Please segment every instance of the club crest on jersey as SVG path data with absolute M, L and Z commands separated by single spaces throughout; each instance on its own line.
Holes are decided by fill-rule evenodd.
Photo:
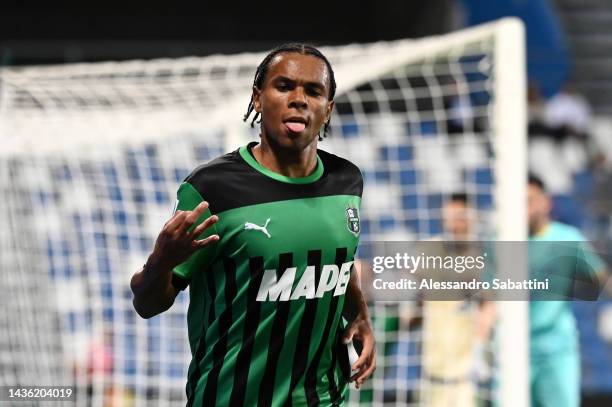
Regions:
M 358 210 L 356 208 L 352 207 L 348 207 L 347 209 L 346 207 L 347 221 L 347 225 L 350 232 L 358 236 L 360 229 Z

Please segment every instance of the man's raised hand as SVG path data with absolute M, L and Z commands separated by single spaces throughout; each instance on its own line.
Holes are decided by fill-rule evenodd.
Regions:
M 209 205 L 206 201 L 203 201 L 191 211 L 183 211 L 177 210 L 173 216 L 166 222 L 156 241 L 154 250 L 152 255 L 156 258 L 158 263 L 163 264 L 168 267 L 172 268 L 186 261 L 194 252 L 203 247 L 219 240 L 219 236 L 216 234 L 211 235 L 203 239 L 197 239 L 201 234 L 218 221 L 218 217 L 215 215 L 210 216 L 197 226 L 193 227 L 204 212 L 208 209 Z

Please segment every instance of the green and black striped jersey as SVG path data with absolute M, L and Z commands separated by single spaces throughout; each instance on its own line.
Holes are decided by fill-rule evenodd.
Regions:
M 342 405 L 348 386 L 341 370 L 342 347 L 338 346 L 343 324 L 341 316 L 359 234 L 359 209 L 363 185 L 361 173 L 356 166 L 341 158 L 319 150 L 315 172 L 305 178 L 291 178 L 275 173 L 260 165 L 251 154 L 252 143 L 196 169 L 187 177 L 178 190 L 177 210 L 191 210 L 204 199 L 211 205 L 199 222 L 212 214 L 219 215 L 219 222 L 204 235 L 219 234 L 220 241 L 196 252 L 189 260 L 174 269 L 173 284 L 181 289 L 189 285 L 190 301 L 188 316 L 189 339 L 192 353 L 187 386 L 188 405 L 241 406 L 285 406 Z

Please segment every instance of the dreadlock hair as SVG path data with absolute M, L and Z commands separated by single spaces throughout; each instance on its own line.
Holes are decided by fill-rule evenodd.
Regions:
M 253 86 L 259 89 L 262 89 L 269 67 L 269 65 L 273 58 L 282 53 L 297 53 L 303 55 L 310 55 L 320 59 L 325 62 L 329 75 L 329 85 L 330 85 L 328 98 L 331 102 L 335 96 L 336 86 L 334 72 L 329 61 L 318 49 L 311 45 L 302 43 L 287 43 L 279 46 L 270 51 L 256 69 Z M 246 122 L 254 111 L 253 95 L 248 105 L 247 111 L 242 120 Z M 255 112 L 250 124 L 252 128 L 256 122 L 261 123 L 260 113 Z M 323 137 L 327 137 L 330 123 L 330 119 L 324 124 Z M 324 140 L 319 133 L 319 141 Z

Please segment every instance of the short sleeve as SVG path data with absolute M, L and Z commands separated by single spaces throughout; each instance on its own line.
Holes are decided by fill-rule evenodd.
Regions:
M 188 285 L 194 273 L 199 270 L 205 270 L 214 262 L 216 255 L 218 244 L 213 244 L 200 249 L 191 256 L 188 260 L 174 268 L 173 273 L 172 284 L 178 289 L 182 290 Z M 198 191 L 189 182 L 183 182 L 180 186 L 177 192 L 177 201 L 175 205 L 175 212 L 179 210 L 186 211 L 191 211 L 204 200 Z M 202 233 L 197 239 L 203 239 L 211 235 L 218 234 L 217 226 L 213 225 Z M 212 215 L 208 208 L 200 217 L 192 227 L 194 228 Z

